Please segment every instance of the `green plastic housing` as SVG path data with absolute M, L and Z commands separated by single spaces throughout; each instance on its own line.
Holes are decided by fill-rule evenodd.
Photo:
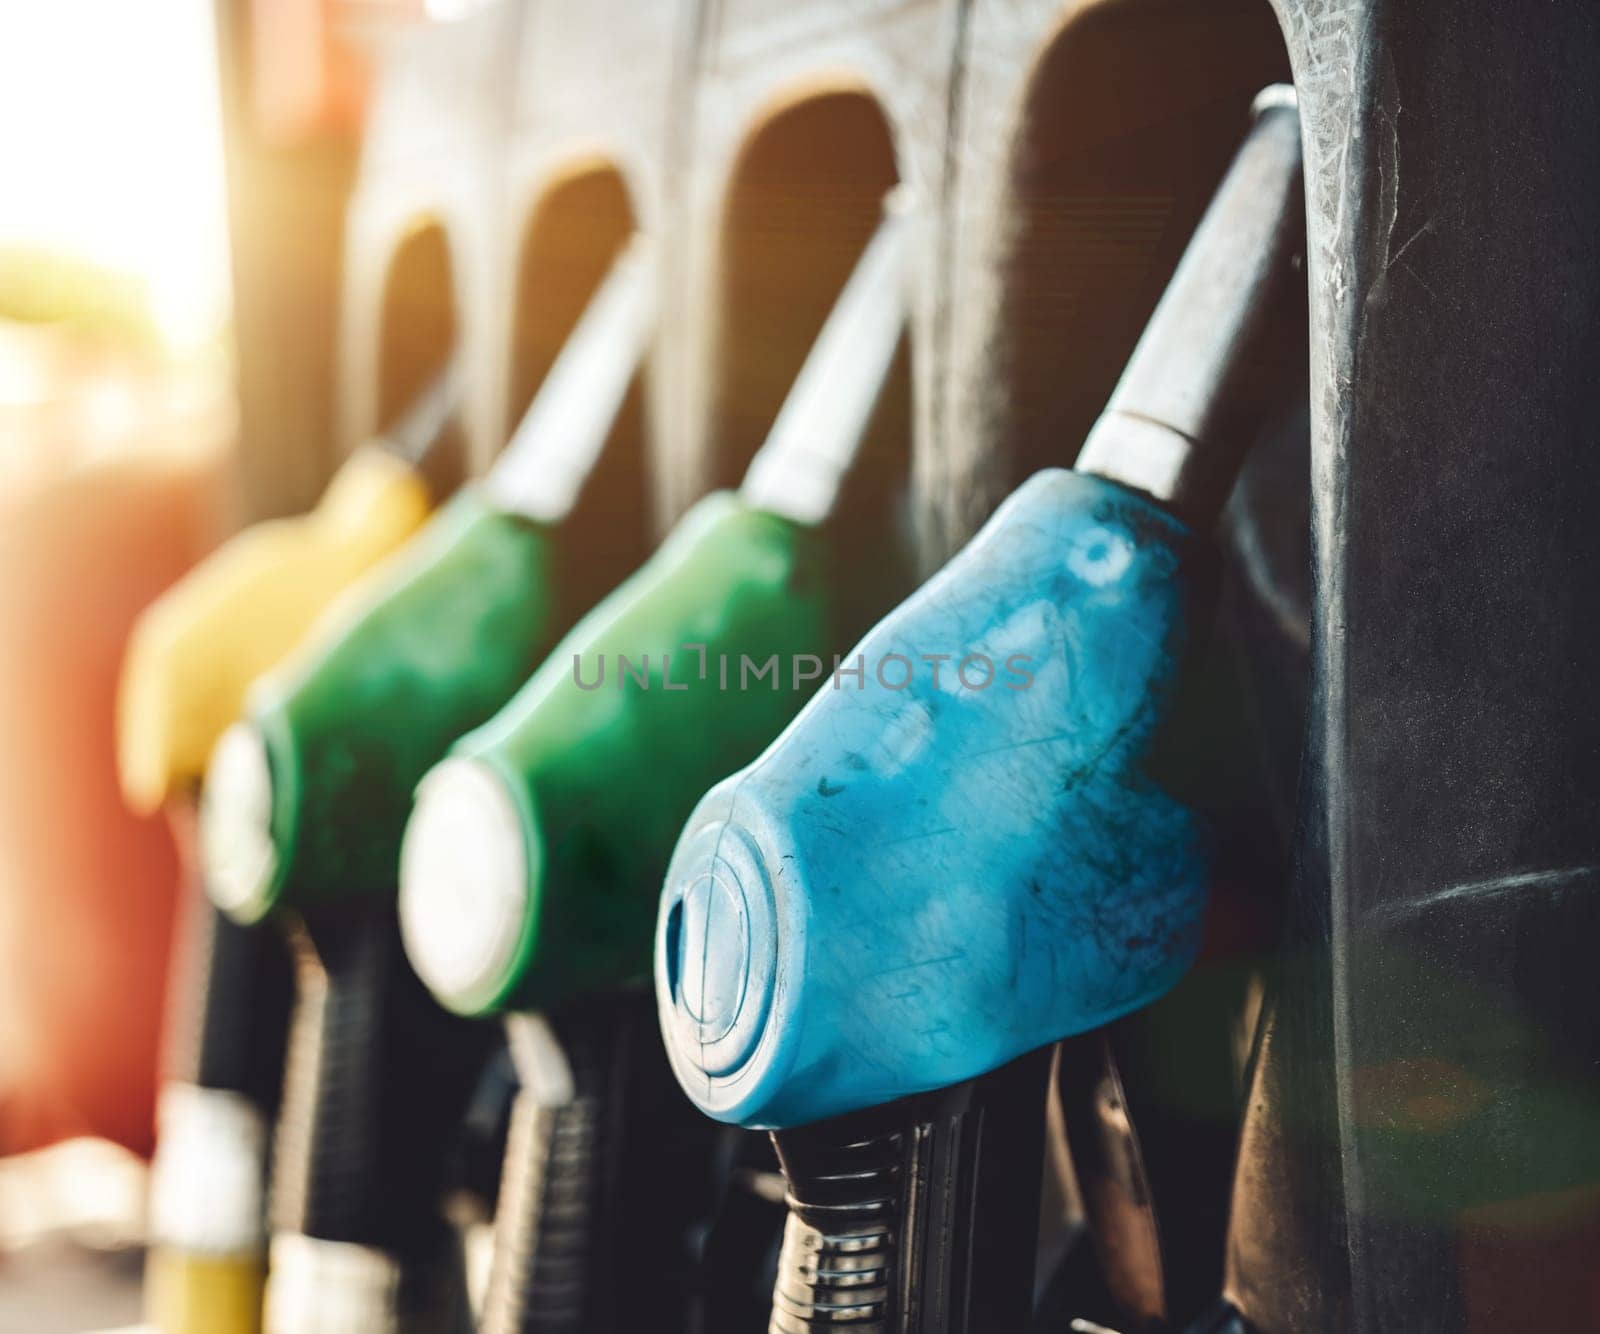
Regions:
M 395 895 L 401 837 L 417 781 L 457 737 L 491 716 L 524 683 L 564 624 L 555 591 L 553 531 L 491 507 L 477 487 L 459 493 L 405 550 L 332 609 L 307 647 L 258 683 L 247 714 L 264 736 L 272 779 L 272 834 L 277 853 L 276 872 L 257 897 L 232 915 L 252 921 L 279 907 L 302 909 L 357 896 Z
M 795 681 L 794 661 L 809 675 L 815 654 L 833 670 L 824 542 L 816 531 L 754 508 L 730 493 L 716 493 L 694 507 L 650 561 L 579 622 L 511 703 L 488 724 L 457 742 L 450 754 L 477 760 L 496 772 L 512 792 L 522 825 L 527 858 L 527 906 L 515 962 L 486 993 L 454 1008 L 470 1013 L 547 1008 L 574 996 L 649 975 L 659 887 L 681 826 L 705 788 L 758 755 L 818 687 L 817 679 Z M 756 680 L 753 671 L 775 656 L 776 670 Z

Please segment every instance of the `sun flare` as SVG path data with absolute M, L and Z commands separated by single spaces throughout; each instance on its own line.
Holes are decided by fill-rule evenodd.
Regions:
M 222 329 L 228 310 L 228 262 L 221 126 L 209 0 L 162 0 L 132 5 L 123 0 L 0 0 L 0 122 L 8 127 L 0 137 L 0 244 L 35 246 L 93 261 L 143 284 L 153 320 L 172 350 L 182 353 L 204 345 Z

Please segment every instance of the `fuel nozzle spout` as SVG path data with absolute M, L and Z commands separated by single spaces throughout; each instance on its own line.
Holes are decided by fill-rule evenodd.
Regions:
M 440 371 L 406 406 L 400 416 L 379 435 L 376 444 L 420 475 L 437 481 L 436 473 L 445 467 L 443 455 L 447 452 L 452 432 L 456 429 L 462 395 L 462 370 L 457 356 L 453 356 Z
M 1228 496 L 1244 454 L 1261 422 L 1284 401 L 1288 387 L 1302 385 L 1307 348 L 1304 271 L 1304 199 L 1300 126 L 1294 89 L 1275 85 L 1257 97 L 1253 127 L 1201 221 L 1103 413 L 1085 440 L 1075 467 L 1142 492 L 1201 528 L 1209 527 Z

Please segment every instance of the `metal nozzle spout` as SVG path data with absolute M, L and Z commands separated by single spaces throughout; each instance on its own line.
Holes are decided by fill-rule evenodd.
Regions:
M 381 447 L 426 479 L 430 489 L 436 495 L 447 494 L 452 488 L 458 414 L 461 404 L 463 373 L 458 352 L 408 404 L 401 415 L 382 431 L 377 441 Z
M 764 444 L 751 463 L 741 487 L 741 495 L 753 505 L 807 526 L 828 520 L 871 425 L 874 412 L 886 387 L 909 316 L 907 277 L 910 260 L 914 204 L 906 186 L 898 186 L 885 197 L 883 220 L 862 254 L 818 336 Z
M 1244 453 L 1266 416 L 1284 400 L 1286 388 L 1303 382 L 1293 369 L 1304 365 L 1304 200 L 1300 124 L 1293 89 L 1275 86 L 1256 99 L 1255 123 L 1208 208 L 1105 409 L 1086 440 L 1075 467 L 1142 491 L 1194 522 L 1209 524 L 1225 501 Z

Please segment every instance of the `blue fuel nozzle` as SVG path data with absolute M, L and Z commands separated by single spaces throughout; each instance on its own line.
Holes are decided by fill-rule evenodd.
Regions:
M 1300 136 L 1292 95 L 1267 98 L 1073 472 L 1049 470 L 1027 481 L 958 556 L 864 639 L 768 751 L 703 797 L 683 833 L 665 881 L 654 963 L 662 1029 L 679 1082 L 708 1115 L 751 1126 L 788 1128 L 970 1080 L 1061 1037 L 1097 1027 L 1156 999 L 1180 978 L 1198 953 L 1211 862 L 1204 822 L 1158 781 L 1153 760 L 1190 644 L 1212 545 L 1203 538 L 1271 401 L 1273 355 L 1284 334 L 1272 313 L 1303 279 Z
M 1187 969 L 1198 947 L 1208 863 L 1202 824 L 1148 775 L 1151 741 L 1168 708 L 1188 638 L 1191 561 L 1200 546 L 1181 522 L 1111 482 L 1053 470 L 1023 486 L 961 555 L 870 634 L 767 754 L 708 793 L 690 818 L 668 874 L 657 939 L 656 972 L 662 1023 L 679 1081 L 705 1112 L 724 1120 L 769 1127 L 790 1126 L 958 1082 L 1068 1033 L 1105 1023 L 1160 996 Z

